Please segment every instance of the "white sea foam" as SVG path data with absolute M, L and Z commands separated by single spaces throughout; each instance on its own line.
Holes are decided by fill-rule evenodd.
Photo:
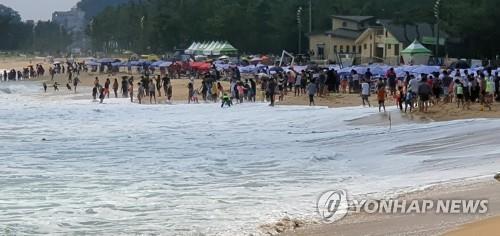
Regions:
M 39 97 L 40 86 L 28 83 L 2 83 L 0 89 L 0 222 L 0 232 L 12 232 L 22 234 L 130 234 L 155 233 L 165 235 L 201 234 L 212 235 L 246 235 L 255 231 L 258 225 L 279 219 L 283 216 L 315 218 L 315 200 L 320 193 L 330 189 L 347 189 L 352 194 L 378 193 L 383 195 L 418 188 L 429 184 L 485 175 L 497 171 L 500 163 L 499 140 L 493 137 L 500 131 L 500 120 L 476 120 L 394 126 L 390 132 L 387 127 L 360 127 L 346 126 L 344 121 L 375 113 L 375 110 L 358 108 L 329 109 L 294 106 L 271 108 L 263 104 L 245 104 L 222 110 L 217 104 L 143 106 L 131 104 L 125 99 L 109 99 L 102 105 L 85 100 L 72 100 L 67 97 Z M 474 134 L 483 134 L 480 139 Z

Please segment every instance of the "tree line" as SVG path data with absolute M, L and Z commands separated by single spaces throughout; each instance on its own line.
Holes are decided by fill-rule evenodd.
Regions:
M 301 25 L 303 48 L 307 48 L 308 16 L 309 0 L 149 0 L 147 1 L 133 1 L 125 5 L 109 8 L 94 17 L 88 31 L 96 50 L 122 49 L 140 52 L 154 52 L 158 53 L 186 47 L 193 41 L 228 40 L 243 52 L 256 53 L 277 53 L 285 49 L 296 53 L 298 47 L 299 27 L 297 17 L 297 9 L 302 6 Z M 451 56 L 486 57 L 493 58 L 499 52 L 500 46 L 497 42 L 500 37 L 500 30 L 495 29 L 496 23 L 500 22 L 500 4 L 495 0 L 441 0 L 440 15 L 442 29 L 457 41 L 460 50 L 447 51 Z M 312 0 L 312 25 L 314 31 L 323 31 L 331 27 L 331 14 L 352 15 L 370 15 L 382 19 L 392 19 L 401 23 L 427 22 L 433 24 L 437 21 L 434 16 L 434 0 Z
M 42 52 L 51 53 L 62 52 L 66 50 L 71 41 L 71 35 L 58 25 L 49 21 L 41 21 L 35 22 L 31 21 L 23 22 L 18 12 L 10 8 L 0 4 L 0 50 L 5 51 Z

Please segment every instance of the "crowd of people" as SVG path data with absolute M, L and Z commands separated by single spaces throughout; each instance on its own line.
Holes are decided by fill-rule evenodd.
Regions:
M 22 80 L 33 79 L 45 75 L 45 71 L 44 67 L 40 64 L 38 64 L 34 66 L 30 65 L 18 71 L 14 69 L 8 70 L 4 70 L 0 78 L 1 81 L 9 81 Z
M 369 99 L 372 94 L 376 95 L 379 111 L 386 111 L 386 100 L 392 101 L 401 111 L 408 112 L 417 109 L 422 112 L 427 112 L 430 106 L 441 103 L 456 103 L 457 108 L 470 109 L 471 104 L 476 103 L 481 104 L 483 109 L 491 109 L 494 101 L 500 101 L 500 75 L 490 68 L 476 71 L 446 69 L 436 73 L 416 75 L 408 72 L 403 76 L 397 76 L 393 68 L 389 69 L 383 76 L 376 76 L 368 69 L 361 74 L 354 70 L 347 74 L 340 74 L 334 69 L 313 68 L 297 71 L 292 67 L 279 71 L 265 71 L 252 75 L 242 75 L 237 67 L 230 67 L 227 71 L 221 72 L 214 68 L 202 73 L 188 73 L 187 95 L 187 103 L 212 102 L 217 103 L 222 102 L 221 107 L 248 102 L 256 102 L 259 95 L 261 102 L 268 102 L 270 106 L 282 101 L 288 96 L 305 96 L 309 98 L 309 106 L 315 106 L 315 97 L 326 97 L 333 93 L 344 94 L 360 94 L 362 106 L 372 106 Z M 102 84 L 96 76 L 91 96 L 102 103 L 105 98 L 109 98 L 112 90 L 116 98 L 121 92 L 121 97 L 130 98 L 133 103 L 135 97 L 141 105 L 149 97 L 149 103 L 158 103 L 158 97 L 166 96 L 166 103 L 171 103 L 173 91 L 171 80 L 179 77 L 178 72 L 174 73 L 168 70 L 160 70 L 160 75 L 156 75 L 154 70 L 144 68 L 136 85 L 132 75 L 123 76 L 120 83 L 117 79 L 108 79 Z M 80 81 L 78 77 L 81 72 L 89 72 L 85 63 L 68 62 L 63 64 L 55 64 L 48 70 L 52 81 L 55 75 L 67 75 L 68 81 L 66 87 L 76 93 Z M 30 66 L 21 71 L 3 71 L 3 79 L 7 80 L 18 76 L 32 78 L 44 75 L 45 70 L 41 64 L 34 66 Z M 202 82 L 200 87 L 195 86 L 195 78 Z M 60 85 L 55 81 L 52 86 L 57 91 Z M 47 91 L 48 85 L 44 83 L 44 90 Z M 137 92 L 134 97 L 134 84 Z M 223 84 L 224 79 L 229 82 Z
M 391 67 L 384 76 L 374 80 L 371 74 L 368 70 L 361 80 L 361 92 L 363 105 L 369 104 L 368 98 L 374 89 L 377 94 L 377 99 L 379 103 L 379 110 L 385 109 L 385 101 L 387 97 L 391 96 L 400 110 L 406 112 L 410 109 L 410 113 L 416 107 L 422 112 L 427 112 L 429 106 L 441 103 L 456 103 L 458 108 L 465 109 L 470 109 L 470 105 L 474 103 L 478 103 L 482 105 L 482 111 L 486 108 L 490 110 L 494 101 L 500 101 L 500 77 L 497 71 L 494 74 L 492 69 L 481 70 L 474 73 L 464 70 L 444 70 L 440 72 L 429 74 L 421 74 L 416 76 L 407 72 L 404 77 L 397 78 L 396 74 Z M 352 71 L 349 80 L 353 80 L 353 78 L 358 76 L 356 71 Z

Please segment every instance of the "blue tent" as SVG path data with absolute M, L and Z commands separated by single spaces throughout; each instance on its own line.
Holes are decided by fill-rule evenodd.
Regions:
M 97 60 L 97 63 L 105 64 L 117 62 L 120 62 L 120 60 L 116 59 L 108 58 L 105 58 Z

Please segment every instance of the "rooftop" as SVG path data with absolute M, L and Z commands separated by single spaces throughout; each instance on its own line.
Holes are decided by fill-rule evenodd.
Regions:
M 354 16 L 336 15 L 332 15 L 332 18 L 340 19 L 345 20 L 356 22 L 362 22 L 373 19 L 375 17 L 371 16 Z

